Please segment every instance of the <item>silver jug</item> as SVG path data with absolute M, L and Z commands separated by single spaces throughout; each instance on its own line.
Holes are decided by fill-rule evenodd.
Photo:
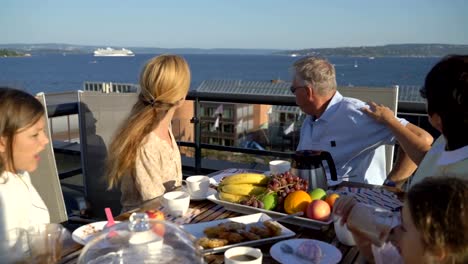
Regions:
M 327 190 L 328 186 L 327 181 L 327 175 L 324 166 L 322 162 L 326 161 L 328 165 L 328 169 L 332 180 L 337 181 L 337 175 L 336 168 L 334 162 L 330 153 L 325 151 L 309 150 L 298 151 L 292 155 L 291 172 L 294 175 L 298 176 L 303 179 L 308 181 L 308 192 L 316 188 L 321 188 Z

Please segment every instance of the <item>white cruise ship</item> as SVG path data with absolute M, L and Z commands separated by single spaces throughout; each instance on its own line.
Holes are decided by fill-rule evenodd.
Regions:
M 109 47 L 108 47 L 105 49 L 100 48 L 94 51 L 94 56 L 134 56 L 134 54 L 133 52 L 129 50 L 124 48 L 120 49 L 113 49 Z

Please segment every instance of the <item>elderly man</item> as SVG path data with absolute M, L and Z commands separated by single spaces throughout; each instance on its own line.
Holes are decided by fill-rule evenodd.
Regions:
M 389 128 L 363 113 L 362 109 L 369 106 L 365 103 L 357 99 L 344 97 L 336 90 L 337 86 L 334 67 L 327 60 L 314 57 L 306 57 L 294 62 L 294 77 L 291 90 L 296 95 L 296 103 L 307 116 L 302 125 L 299 144 L 296 150 L 324 150 L 330 152 L 334 160 L 338 176 L 349 176 L 352 181 L 381 185 L 386 179 L 396 182 L 402 182 L 412 174 L 417 166 L 400 148 L 398 159 L 393 168 L 392 172 L 387 176 L 385 170 L 385 154 L 384 145 L 395 144 L 395 137 Z M 422 129 L 409 123 L 404 119 L 398 119 L 401 124 L 416 135 L 415 139 L 421 144 L 427 144 L 429 147 L 433 140 L 432 136 Z

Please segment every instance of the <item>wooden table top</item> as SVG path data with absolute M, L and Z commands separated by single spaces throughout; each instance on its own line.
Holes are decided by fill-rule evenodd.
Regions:
M 307 238 L 319 240 L 332 244 L 340 250 L 342 254 L 342 260 L 338 263 L 355 263 L 360 262 L 359 252 L 356 247 L 350 247 L 342 244 L 337 240 L 332 223 L 324 230 L 318 230 L 282 223 L 285 226 L 296 233 L 295 238 Z M 226 210 L 223 206 L 214 203 L 208 200 L 201 201 L 191 201 L 189 208 L 196 209 L 197 214 L 190 223 L 197 223 L 229 218 L 243 215 L 238 213 Z M 65 246 L 64 253 L 64 257 L 61 262 L 69 264 L 77 262 L 79 254 L 83 246 L 72 242 L 70 245 Z M 161 205 L 160 197 L 146 203 L 141 208 L 116 216 L 115 220 L 124 221 L 128 220 L 131 213 L 136 212 L 143 212 L 147 210 L 159 208 Z M 365 184 L 344 182 L 336 187 L 345 186 L 367 188 L 383 188 L 399 194 L 399 190 L 386 187 L 376 186 Z M 273 259 L 269 253 L 270 247 L 275 243 L 271 243 L 257 247 L 263 251 L 263 263 L 279 263 Z M 223 263 L 224 259 L 223 253 L 219 253 L 205 256 L 205 261 L 210 264 Z

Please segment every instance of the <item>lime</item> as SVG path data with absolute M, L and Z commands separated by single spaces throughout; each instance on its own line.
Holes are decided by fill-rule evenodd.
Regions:
M 312 199 L 313 200 L 324 200 L 327 194 L 326 193 L 323 189 L 319 188 L 317 188 L 308 193 Z
M 264 209 L 268 210 L 272 210 L 276 207 L 278 202 L 278 198 L 277 193 L 273 192 L 271 192 L 263 197 L 262 201 L 264 205 Z

